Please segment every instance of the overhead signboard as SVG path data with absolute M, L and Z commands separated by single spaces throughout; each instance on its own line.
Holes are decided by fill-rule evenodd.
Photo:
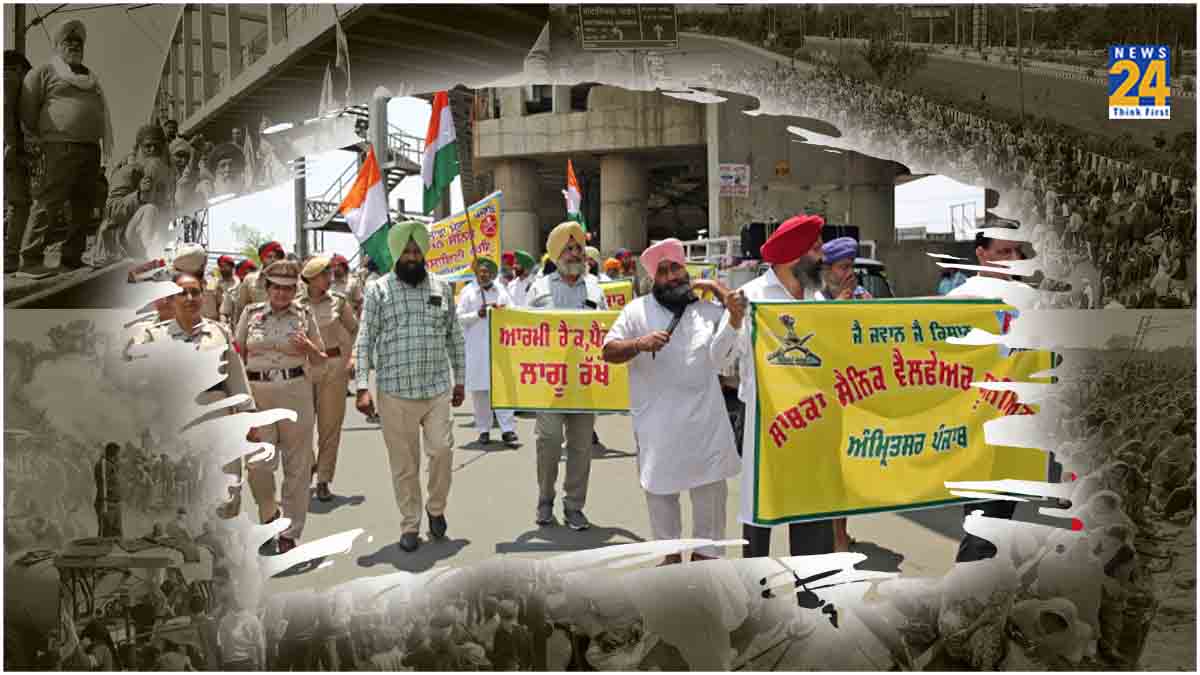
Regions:
M 583 50 L 675 49 L 678 45 L 678 20 L 675 6 L 668 4 L 649 5 L 580 5 L 580 33 Z

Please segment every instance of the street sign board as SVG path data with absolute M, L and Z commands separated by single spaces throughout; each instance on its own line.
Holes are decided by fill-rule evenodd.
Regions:
M 678 23 L 675 5 L 665 4 L 648 5 L 580 5 L 580 31 L 582 48 L 586 50 L 669 49 L 678 47 Z

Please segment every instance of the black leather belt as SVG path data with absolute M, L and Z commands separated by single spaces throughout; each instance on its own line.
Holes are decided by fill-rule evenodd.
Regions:
M 340 356 L 341 352 L 340 347 L 335 347 L 330 349 L 326 349 L 325 353 L 327 357 L 333 357 Z
M 256 382 L 282 381 L 300 378 L 304 376 L 304 370 L 302 366 L 290 369 L 275 369 L 264 371 L 247 371 L 248 380 Z

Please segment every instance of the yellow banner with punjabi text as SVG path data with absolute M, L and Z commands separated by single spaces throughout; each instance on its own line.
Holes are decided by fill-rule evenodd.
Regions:
M 489 310 L 491 401 L 493 409 L 568 412 L 627 412 L 629 408 L 628 372 L 625 365 L 613 365 L 603 361 L 602 349 L 605 336 L 619 315 L 617 311 L 494 309 Z
M 619 281 L 604 282 L 600 284 L 601 288 L 604 292 L 608 309 L 615 311 L 620 311 L 634 299 L 633 284 L 632 280 L 617 280 Z
M 985 442 L 984 423 L 1008 414 L 1034 414 L 1034 409 L 1018 401 L 1014 391 L 993 391 L 971 386 L 972 382 L 1048 382 L 1030 377 L 1054 366 L 1050 352 L 1008 350 L 1002 345 L 967 346 L 948 343 L 946 338 L 965 336 L 974 327 L 993 334 L 1004 334 L 1017 311 L 999 302 L 982 300 L 883 300 L 854 302 L 754 303 L 750 315 L 757 387 L 754 426 L 752 520 L 762 526 L 859 514 L 935 507 L 971 501 L 953 496 L 945 486 L 948 481 L 1048 480 L 1048 454 L 1040 449 L 990 446 Z
M 501 260 L 500 240 L 501 224 L 502 193 L 497 191 L 468 207 L 465 211 L 436 222 L 429 227 L 430 245 L 425 255 L 429 272 L 449 281 L 470 280 L 473 276 L 472 264 L 475 258 L 490 258 L 499 268 Z

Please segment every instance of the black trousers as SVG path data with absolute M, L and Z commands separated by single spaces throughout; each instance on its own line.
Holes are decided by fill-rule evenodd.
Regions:
M 988 559 L 995 557 L 998 551 L 996 547 L 992 542 L 966 532 L 961 542 L 955 562 L 970 562 Z M 968 515 L 975 511 L 982 511 L 986 517 L 1012 519 L 1017 503 L 1010 501 L 988 501 L 979 503 L 964 505 L 964 516 Z
M 827 554 L 834 552 L 834 536 L 832 520 L 789 524 L 789 555 L 794 556 Z M 743 546 L 743 558 L 766 557 L 770 556 L 770 541 L 772 528 L 743 524 L 743 537 L 749 543 Z M 734 432 L 738 455 L 742 456 L 743 428 L 745 412 L 745 404 L 738 399 L 736 390 L 727 388 L 723 391 Z

